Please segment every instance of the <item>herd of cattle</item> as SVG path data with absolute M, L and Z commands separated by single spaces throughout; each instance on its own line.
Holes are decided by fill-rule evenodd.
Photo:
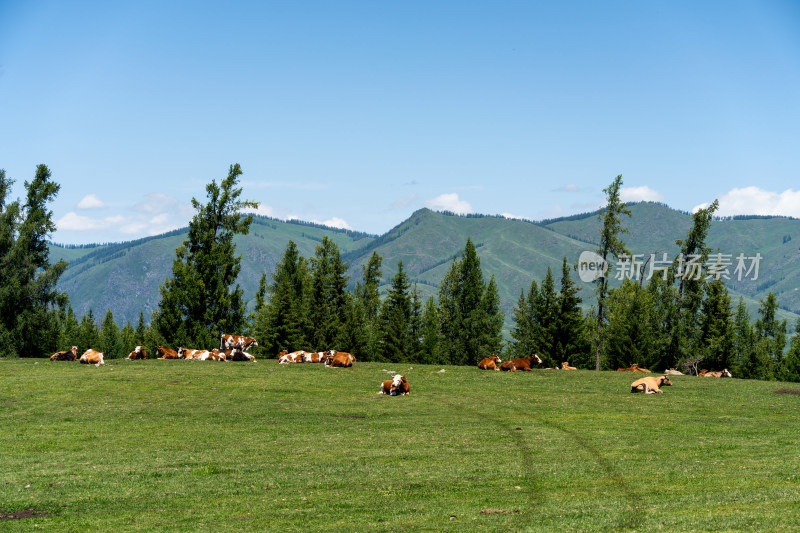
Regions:
M 247 348 L 259 346 L 254 338 L 243 336 L 223 334 L 220 340 L 220 347 L 212 350 L 199 350 L 180 347 L 174 350 L 161 346 L 157 348 L 158 359 L 181 359 L 227 361 L 248 361 L 255 362 L 255 357 L 246 352 Z M 303 363 L 322 363 L 327 367 L 352 367 L 356 359 L 352 354 L 333 350 L 318 352 L 295 351 L 290 353 L 285 350 L 278 353 L 278 364 Z M 543 360 L 536 354 L 526 358 L 513 359 L 503 362 L 498 355 L 494 354 L 478 362 L 478 369 L 514 372 L 532 371 L 532 365 L 541 364 Z M 673 385 L 668 375 L 684 375 L 675 369 L 670 369 L 665 371 L 663 376 L 655 377 L 651 376 L 638 379 L 631 384 L 631 392 L 642 392 L 646 394 L 662 393 L 661 387 Z M 50 357 L 51 361 L 78 361 L 85 364 L 104 365 L 104 353 L 89 348 L 78 358 L 76 345 L 69 350 L 55 353 Z M 411 386 L 405 376 L 395 374 L 392 379 L 381 382 L 379 394 L 395 395 L 409 395 Z M 147 359 L 147 351 L 141 346 L 136 346 L 126 358 L 130 360 Z M 697 375 L 701 377 L 733 377 L 727 369 L 720 371 L 708 371 L 704 369 Z M 634 364 L 628 368 L 617 368 L 619 372 L 651 373 L 651 371 Z M 547 368 L 554 370 L 577 370 L 566 362 L 562 362 L 560 368 Z
M 492 356 L 481 360 L 478 365 L 478 369 L 489 370 L 498 370 L 514 372 L 519 371 L 532 371 L 531 364 L 541 364 L 542 360 L 535 354 L 527 358 L 517 359 L 502 362 L 497 355 L 493 354 Z M 663 392 L 660 387 L 673 385 L 668 375 L 683 375 L 683 373 L 673 369 L 667 369 L 661 377 L 645 377 L 634 381 L 631 385 L 631 393 L 642 392 L 646 394 L 654 394 Z M 700 377 L 733 377 L 727 369 L 720 371 L 708 371 L 704 369 L 696 375 Z M 634 364 L 628 368 L 617 368 L 618 372 L 630 372 L 651 373 L 651 371 Z M 576 370 L 576 367 L 569 366 L 568 362 L 562 362 L 560 370 Z M 558 368 L 549 368 L 558 370 Z

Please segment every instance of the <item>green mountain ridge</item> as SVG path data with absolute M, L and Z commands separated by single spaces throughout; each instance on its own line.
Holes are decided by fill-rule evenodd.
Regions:
M 343 260 L 348 262 L 351 286 L 361 279 L 362 270 L 373 250 L 383 257 L 383 288 L 387 288 L 399 260 L 424 299 L 438 294 L 438 287 L 453 258 L 461 253 L 468 237 L 475 243 L 485 277 L 495 276 L 504 311 L 509 318 L 522 290 L 527 291 L 532 279 L 542 281 L 549 266 L 558 281 L 563 257 L 574 265 L 582 251 L 595 249 L 600 225 L 596 212 L 537 222 L 487 215 L 460 215 L 421 209 L 381 236 L 349 230 L 342 230 L 311 223 L 255 217 L 249 235 L 236 237 L 237 253 L 243 257 L 239 283 L 252 304 L 262 272 L 270 275 L 290 239 L 296 243 L 301 255 L 310 258 L 324 235 L 338 244 Z M 118 323 L 136 322 L 141 311 L 147 320 L 160 301 L 159 287 L 170 274 L 176 249 L 186 237 L 187 227 L 161 235 L 128 242 L 78 247 L 50 244 L 50 260 L 66 259 L 70 264 L 57 285 L 68 294 L 78 317 L 91 309 L 99 321 L 109 308 Z M 734 300 L 743 295 L 755 319 L 759 300 L 772 290 L 792 328 L 800 311 L 800 220 L 786 217 L 737 217 L 713 220 L 708 241 L 714 251 L 731 256 L 730 279 L 726 282 Z M 692 223 L 691 215 L 655 202 L 629 204 L 633 216 L 622 220 L 630 232 L 623 237 L 630 251 L 644 259 L 655 253 L 658 260 L 665 252 L 670 262 L 680 249 L 674 241 L 684 238 Z M 760 253 L 758 278 L 738 280 L 734 273 L 735 259 L 740 253 L 750 258 Z M 585 306 L 593 304 L 593 285 L 581 282 L 575 272 Z

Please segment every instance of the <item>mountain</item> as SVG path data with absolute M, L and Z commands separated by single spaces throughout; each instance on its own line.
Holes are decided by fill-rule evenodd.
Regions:
M 384 235 L 379 236 L 299 222 L 256 217 L 247 236 L 237 236 L 237 252 L 243 257 L 239 282 L 252 303 L 262 272 L 271 273 L 290 239 L 296 243 L 302 255 L 309 258 L 324 235 L 334 240 L 348 264 L 351 286 L 361 279 L 362 269 L 374 250 L 383 257 L 383 289 L 387 288 L 400 260 L 423 297 L 438 295 L 438 285 L 454 257 L 462 251 L 468 237 L 475 243 L 485 276 L 495 276 L 503 308 L 509 316 L 522 290 L 527 290 L 533 278 L 540 282 L 550 267 L 558 284 L 563 257 L 574 265 L 582 251 L 596 249 L 600 223 L 596 212 L 534 223 L 497 216 L 474 215 L 462 216 L 422 209 Z M 50 245 L 51 260 L 63 258 L 71 263 L 58 284 L 67 293 L 78 317 L 92 309 L 99 321 L 109 308 L 118 323 L 136 322 L 141 311 L 147 319 L 160 300 L 158 288 L 170 274 L 176 249 L 186 237 L 186 229 L 131 242 L 77 247 Z M 739 217 L 712 222 L 708 242 L 715 251 L 730 257 L 728 286 L 734 302 L 744 296 L 755 319 L 758 303 L 771 290 L 778 298 L 783 314 L 793 328 L 800 310 L 800 251 L 800 220 L 783 217 Z M 629 204 L 633 216 L 622 221 L 629 231 L 623 238 L 633 254 L 660 259 L 665 251 L 670 262 L 679 250 L 674 240 L 684 238 L 692 223 L 691 215 L 656 203 Z M 734 271 L 739 253 L 749 258 L 761 254 L 757 280 L 752 273 L 739 282 Z M 593 285 L 582 282 L 574 275 L 587 306 L 593 301 Z

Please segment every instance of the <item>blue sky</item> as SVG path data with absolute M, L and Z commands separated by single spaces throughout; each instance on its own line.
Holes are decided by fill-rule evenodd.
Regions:
M 720 198 L 720 214 L 780 214 L 800 217 L 800 4 L 792 1 L 620 2 L 436 2 L 184 2 L 0 1 L 0 165 L 15 182 L 14 196 L 21 196 L 38 163 L 47 163 L 62 190 L 51 206 L 59 228 L 51 238 L 60 243 L 125 241 L 185 226 L 193 214 L 190 199 L 205 200 L 205 183 L 225 178 L 230 163 L 241 163 L 244 198 L 261 202 L 261 213 L 280 218 L 296 218 L 383 234 L 421 207 L 539 219 L 586 212 L 603 204 L 603 188 L 622 173 L 626 200 L 653 199 L 685 211 Z

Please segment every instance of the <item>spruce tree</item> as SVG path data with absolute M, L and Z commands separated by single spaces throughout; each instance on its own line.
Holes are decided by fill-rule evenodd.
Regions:
M 734 359 L 733 368 L 729 369 L 734 375 L 745 377 L 745 363 L 752 360 L 752 353 L 754 349 L 755 339 L 750 315 L 743 298 L 740 296 L 734 317 L 733 326 L 733 347 Z
M 407 275 L 403 269 L 402 260 L 398 264 L 398 272 L 392 277 L 390 288 L 381 308 L 380 318 L 381 324 L 381 345 L 383 358 L 391 362 L 410 362 L 412 355 L 412 326 L 411 299 L 408 291 L 410 286 Z
M 583 314 L 580 305 L 582 301 L 578 293 L 580 289 L 571 278 L 569 265 L 565 256 L 562 263 L 562 272 L 560 284 L 560 291 L 558 297 L 558 313 L 554 331 L 554 358 L 558 361 L 567 361 L 576 366 L 586 366 L 586 358 L 589 348 L 584 330 Z
M 422 364 L 441 364 L 446 362 L 440 356 L 440 337 L 438 307 L 432 295 L 425 302 L 423 306 L 421 318 L 421 342 L 419 350 L 419 362 Z
M 800 382 L 800 317 L 795 327 L 795 335 L 792 337 L 789 349 L 783 361 L 782 367 L 780 372 L 780 376 L 782 380 L 793 382 Z
M 108 309 L 100 328 L 98 342 L 98 350 L 104 353 L 105 358 L 110 359 L 121 358 L 123 350 L 119 329 L 114 320 L 112 311 Z
M 551 269 L 548 266 L 546 276 L 542 281 L 538 295 L 529 300 L 534 326 L 534 343 L 537 347 L 537 352 L 545 367 L 551 367 L 560 366 L 561 361 L 557 361 L 557 351 L 556 340 L 560 310 L 560 306 L 558 294 L 555 289 L 555 284 Z M 526 357 L 533 353 L 519 354 Z
M 340 329 L 346 306 L 346 288 L 349 277 L 346 276 L 347 264 L 342 261 L 338 247 L 334 241 L 325 236 L 320 244 L 315 249 L 315 255 L 311 260 L 311 275 L 310 288 L 306 311 L 308 319 L 307 339 L 315 351 L 340 349 L 334 345 Z
M 733 323 L 730 296 L 721 278 L 706 283 L 705 290 L 706 296 L 701 306 L 698 350 L 703 356 L 703 366 L 715 370 L 729 369 L 733 367 L 734 359 L 734 327 Z
M 379 287 L 382 276 L 382 257 L 374 251 L 363 269 L 362 281 L 357 282 L 355 290 L 356 301 L 363 311 L 364 317 L 363 327 L 366 337 L 363 356 L 365 360 L 380 360 L 380 326 L 378 318 L 381 302 L 380 298 Z
M 603 190 L 606 194 L 607 203 L 597 216 L 603 222 L 600 231 L 600 240 L 597 253 L 607 265 L 609 256 L 617 258 L 622 254 L 630 254 L 620 236 L 629 231 L 621 225 L 621 215 L 631 216 L 631 212 L 620 199 L 620 191 L 622 183 L 622 176 L 618 175 L 609 187 Z M 604 311 L 605 300 L 609 291 L 608 279 L 605 271 L 601 271 L 601 275 L 596 279 L 597 309 L 595 364 L 595 370 L 600 371 L 602 348 L 602 328 L 605 320 Z
M 777 372 L 782 364 L 783 354 L 786 341 L 787 321 L 777 319 L 778 304 L 774 293 L 769 292 L 766 298 L 760 302 L 759 317 L 756 321 L 754 326 L 756 349 L 759 353 L 755 359 L 765 367 L 751 370 L 757 379 L 773 379 L 777 377 Z
M 190 223 L 187 239 L 178 247 L 172 269 L 172 277 L 168 277 L 160 288 L 161 300 L 152 320 L 160 335 L 171 345 L 189 345 L 194 348 L 211 348 L 218 345 L 222 333 L 236 334 L 242 332 L 244 326 L 245 308 L 242 289 L 235 283 L 241 267 L 241 257 L 235 254 L 234 236 L 248 234 L 252 216 L 242 217 L 242 210 L 259 206 L 256 202 L 240 200 L 242 189 L 237 186 L 242 171 L 238 163 L 230 166 L 228 176 L 219 184 L 214 180 L 206 186 L 207 203 L 203 204 L 193 198 L 191 203 L 197 212 Z
M 57 281 L 68 265 L 62 260 L 50 265 L 47 237 L 56 229 L 48 205 L 58 194 L 60 186 L 51 180 L 51 173 L 46 165 L 38 165 L 33 180 L 25 183 L 26 193 L 25 203 L 21 205 L 19 201 L 9 202 L 8 198 L 13 180 L 8 179 L 4 170 L 0 170 L 0 342 L 5 348 L 5 355 L 39 356 L 56 350 L 58 343 L 58 307 L 67 305 L 67 296 L 56 288 Z

